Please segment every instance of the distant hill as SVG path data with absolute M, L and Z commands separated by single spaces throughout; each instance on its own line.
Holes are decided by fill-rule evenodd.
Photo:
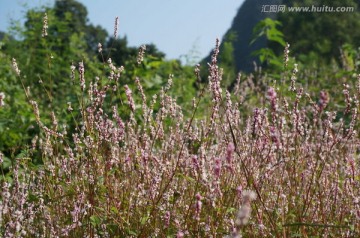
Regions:
M 253 29 L 258 22 L 268 17 L 273 19 L 276 18 L 276 13 L 262 12 L 263 5 L 270 5 L 281 4 L 282 0 L 246 0 L 239 9 L 234 19 L 230 28 L 222 39 L 227 39 L 231 33 L 234 35 L 236 39 L 231 43 L 233 43 L 235 62 L 235 66 L 238 71 L 251 72 L 254 68 L 254 61 L 258 63 L 258 59 L 254 56 L 250 54 L 255 50 L 268 46 L 265 38 L 259 40 L 250 45 L 252 39 L 253 33 Z M 211 54 L 205 59 L 207 62 L 210 60 Z M 221 44 L 220 51 L 222 47 Z
M 258 57 L 252 55 L 252 52 L 265 47 L 269 47 L 280 55 L 284 49 L 280 46 L 269 42 L 264 38 L 257 40 L 254 44 L 250 45 L 253 35 L 253 29 L 258 22 L 268 17 L 280 21 L 283 25 L 280 29 L 284 34 L 284 39 L 291 44 L 291 48 L 292 55 L 305 62 L 311 59 L 307 56 L 311 55 L 313 62 L 317 63 L 318 61 L 326 64 L 332 60 L 338 60 L 340 57 L 340 47 L 347 43 L 356 48 L 360 47 L 360 17 L 359 0 L 255 0 L 246 0 L 239 9 L 234 19 L 230 28 L 224 36 L 219 50 L 224 50 L 224 43 L 230 40 L 232 45 L 234 61 L 233 65 L 235 71 L 252 72 L 254 68 L 254 62 L 259 63 Z M 354 11 L 342 13 L 330 12 L 306 12 L 292 12 L 286 11 L 282 13 L 263 12 L 262 10 L 265 5 L 310 6 L 317 6 L 346 7 L 350 6 L 354 7 Z M 209 63 L 211 53 L 203 60 Z

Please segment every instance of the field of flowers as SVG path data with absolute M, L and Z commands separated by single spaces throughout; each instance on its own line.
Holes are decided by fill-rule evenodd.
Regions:
M 344 102 L 343 108 L 330 103 L 332 95 L 320 89 L 320 95 L 315 95 L 296 81 L 301 76 L 296 64 L 289 65 L 278 76 L 279 80 L 259 77 L 239 75 L 235 85 L 230 91 L 221 86 L 223 70 L 218 66 L 219 41 L 218 39 L 211 60 L 208 64 L 207 83 L 200 83 L 193 100 L 191 110 L 186 112 L 171 92 L 174 76 L 170 75 L 167 83 L 155 94 L 150 94 L 143 89 L 143 77 L 134 77 L 136 88 L 122 83 L 123 67 L 114 65 L 111 58 L 103 62 L 103 72 L 94 78 L 87 78 L 87 66 L 79 57 L 69 69 L 69 87 L 78 87 L 78 108 L 69 103 L 64 110 L 72 120 L 73 126 L 60 124 L 55 111 L 39 109 L 37 97 L 23 82 L 24 78 L 16 59 L 12 59 L 12 67 L 31 107 L 40 131 L 22 155 L 12 159 L 7 172 L 1 166 L 0 219 L 0 236 L 5 237 L 254 237 L 360 237 L 360 154 L 359 119 L 360 75 L 334 89 Z M 135 64 L 142 64 L 146 49 L 141 47 Z M 201 82 L 201 66 L 194 67 L 194 78 Z M 9 96 L 3 93 L 0 97 L 0 109 L 7 106 L 5 99 Z M 256 102 L 246 100 L 247 95 L 256 94 Z M 284 55 L 284 65 L 288 63 L 289 45 Z M 47 28 L 44 24 L 42 35 L 46 36 Z M 121 99 L 119 92 L 124 92 L 125 97 Z M 98 50 L 102 55 L 102 47 L 100 43 Z M 0 164 L 4 160 L 0 152 Z M 119 97 L 117 101 L 107 99 Z

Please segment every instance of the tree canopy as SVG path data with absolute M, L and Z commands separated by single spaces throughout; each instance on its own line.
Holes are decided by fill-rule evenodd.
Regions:
M 321 7 L 326 6 L 333 7 L 334 11 L 338 7 L 354 7 L 354 12 L 290 12 L 288 11 L 279 13 L 278 20 L 283 23 L 280 29 L 283 32 L 285 40 L 291 44 L 291 49 L 294 55 L 298 56 L 300 60 L 310 60 L 304 55 L 316 55 L 316 61 L 322 61 L 327 64 L 334 59 L 340 62 L 340 48 L 345 44 L 350 44 L 355 48 L 359 47 L 360 37 L 360 21 L 359 2 L 355 0 L 316 0 L 296 0 L 292 1 L 288 0 L 284 0 L 284 4 L 288 6 L 308 6 Z M 270 45 L 277 49 L 278 53 L 283 52 L 283 47 L 281 50 L 278 46 Z

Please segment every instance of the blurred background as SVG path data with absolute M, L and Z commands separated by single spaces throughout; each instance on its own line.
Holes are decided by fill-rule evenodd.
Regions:
M 1 102 L 0 113 L 0 150 L 7 155 L 18 153 L 39 132 L 32 111 L 24 94 L 24 89 L 30 88 L 30 96 L 39 102 L 39 108 L 46 112 L 53 111 L 63 123 L 75 128 L 73 118 L 66 112 L 69 101 L 76 109 L 79 105 L 79 82 L 72 77 L 71 66 L 77 68 L 80 61 L 85 64 L 87 84 L 99 77 L 103 85 L 109 83 L 108 58 L 117 68 L 124 66 L 125 70 L 121 72 L 121 82 L 110 81 L 112 87 L 119 87 L 106 105 L 117 104 L 127 99 L 122 86 L 126 84 L 136 92 L 135 77 L 140 78 L 146 92 L 152 96 L 167 84 L 169 75 L 173 75 L 173 86 L 171 93 L 184 110 L 184 114 L 191 112 L 193 98 L 198 96 L 199 89 L 208 82 L 208 64 L 217 37 L 221 40 L 218 64 L 223 70 L 221 86 L 233 93 L 237 87 L 244 95 L 235 99 L 251 114 L 253 107 L 265 104 L 263 98 L 268 86 L 277 82 L 277 86 L 286 90 L 288 81 L 296 63 L 299 73 L 297 82 L 314 95 L 335 95 L 339 85 L 347 84 L 354 88 L 360 64 L 360 17 L 358 0 L 195 0 L 130 0 L 87 1 L 83 0 L 0 0 L 0 84 Z M 138 49 L 142 44 L 147 45 L 143 63 L 137 64 Z M 14 57 L 21 71 L 21 83 L 11 67 Z M 332 99 L 329 103 L 341 109 L 345 104 L 340 96 Z M 118 35 L 114 38 L 114 22 L 117 15 L 119 19 Z M 199 77 L 194 76 L 194 67 L 200 63 L 201 73 Z M 203 108 L 204 115 L 211 99 L 207 98 Z M 316 7 L 317 11 L 305 11 L 302 7 Z M 45 122 L 51 122 L 50 115 L 45 115 Z M 325 7 L 335 9 L 327 12 Z M 42 37 L 45 29 L 48 36 Z M 336 12 L 337 7 L 345 10 Z M 128 109 L 122 109 L 125 116 Z M 294 6 L 299 9 L 290 11 Z
M 228 0 L 224 1 L 212 0 L 185 0 L 181 1 L 173 0 L 154 0 L 150 1 L 146 0 L 106 0 L 104 1 L 78 0 L 87 10 L 87 17 L 89 24 L 98 25 L 106 29 L 109 34 L 113 34 L 115 16 L 119 16 L 119 36 L 127 38 L 129 46 L 136 46 L 153 43 L 164 53 L 168 59 L 180 59 L 189 54 L 198 59 L 205 57 L 214 46 L 216 37 L 221 38 L 231 26 L 232 21 L 244 0 Z M 39 8 L 43 6 L 53 7 L 56 0 L 0 0 L 0 31 L 6 31 L 11 24 L 11 20 L 18 20 L 22 25 L 26 20 L 26 12 L 32 8 Z

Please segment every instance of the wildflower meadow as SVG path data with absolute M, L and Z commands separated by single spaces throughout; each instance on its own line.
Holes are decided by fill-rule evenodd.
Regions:
M 44 13 L 38 34 L 43 62 L 44 74 L 29 83 L 29 78 L 36 77 L 22 72 L 32 65 L 21 64 L 16 57 L 1 55 L 21 93 L 24 103 L 34 123 L 29 128 L 31 137 L 18 154 L 0 153 L 0 237 L 273 237 L 360 237 L 360 152 L 359 121 L 360 75 L 354 71 L 343 76 L 349 78 L 330 90 L 315 87 L 306 81 L 312 74 L 291 56 L 291 44 L 287 44 L 282 57 L 282 70 L 267 74 L 259 66 L 253 74 L 239 74 L 231 87 L 224 86 L 222 79 L 227 72 L 219 65 L 220 40 L 216 40 L 210 61 L 205 65 L 192 66 L 189 76 L 184 78 L 176 72 L 169 74 L 156 90 L 149 90 L 148 72 L 153 73 L 151 63 L 147 57 L 147 46 L 141 46 L 129 65 L 117 65 L 112 59 L 112 54 L 105 51 L 104 42 L 97 42 L 97 54 L 103 60 L 98 62 L 75 54 L 67 63 L 67 71 L 60 74 L 65 86 L 61 88 L 51 88 L 49 82 L 61 80 L 53 76 L 58 56 L 51 48 L 51 17 Z M 5 91 L 0 93 L 0 111 L 11 111 L 14 96 Z M 176 94 L 188 78 L 194 82 L 195 90 Z M 118 34 L 116 20 L 114 35 Z M 333 72 L 327 71 L 325 75 L 332 76 Z M 339 73 L 342 68 L 332 69 Z M 184 99 L 184 94 L 192 96 Z

